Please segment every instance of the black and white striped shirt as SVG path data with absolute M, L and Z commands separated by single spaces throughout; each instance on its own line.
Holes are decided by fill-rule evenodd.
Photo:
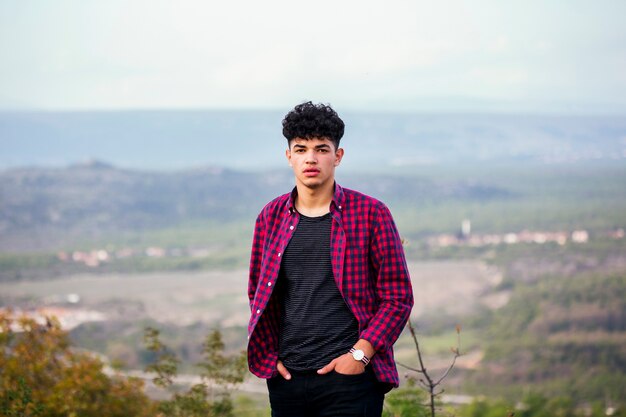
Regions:
M 330 255 L 330 237 L 332 218 L 330 213 L 320 217 L 308 217 L 301 215 L 298 225 L 284 253 L 276 291 L 281 303 L 281 322 L 279 342 L 279 358 L 287 368 L 298 371 L 319 369 L 335 358 L 349 351 L 358 339 L 358 322 L 346 304 L 333 278 Z

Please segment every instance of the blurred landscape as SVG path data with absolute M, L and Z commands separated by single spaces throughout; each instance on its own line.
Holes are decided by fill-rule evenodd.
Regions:
M 502 397 L 514 402 L 529 391 L 610 407 L 626 407 L 626 124 L 626 117 L 588 116 L 356 113 L 346 115 L 345 158 L 337 173 L 338 182 L 381 199 L 390 207 L 406 246 L 416 300 L 412 315 L 432 370 L 445 369 L 456 338 L 455 325 L 461 324 L 462 356 L 446 385 L 446 393 L 469 397 Z M 293 188 L 292 175 L 283 158 L 285 141 L 280 134 L 280 113 L 268 111 L 130 111 L 126 112 L 1 112 L 0 122 L 0 307 L 39 316 L 55 314 L 78 346 L 100 353 L 127 370 L 143 370 L 150 356 L 141 343 L 144 326 L 159 326 L 190 372 L 200 356 L 202 339 L 213 327 L 222 330 L 229 351 L 245 349 L 247 263 L 254 219 L 266 201 Z M 415 363 L 415 350 L 407 333 L 396 344 L 398 361 Z

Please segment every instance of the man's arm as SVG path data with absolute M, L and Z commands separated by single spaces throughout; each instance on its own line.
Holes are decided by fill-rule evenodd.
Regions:
M 375 224 L 371 248 L 372 260 L 376 267 L 377 275 L 371 278 L 376 280 L 376 291 L 379 302 L 378 310 L 353 348 L 362 350 L 367 357 L 371 359 L 378 351 L 386 350 L 394 344 L 402 331 L 409 317 L 413 304 L 412 287 L 401 241 L 389 210 L 383 206 Z M 363 372 L 365 365 L 361 362 L 355 360 L 349 352 L 334 359 L 318 371 L 320 375 L 334 370 L 343 374 L 357 374 Z
M 265 239 L 265 228 L 263 216 L 262 212 L 256 219 L 253 237 L 249 270 L 248 294 L 250 309 L 252 307 L 259 279 L 263 254 L 263 250 Z
M 376 293 L 379 300 L 378 310 L 371 320 L 368 326 L 361 334 L 361 338 L 371 343 L 375 351 L 384 351 L 393 345 L 403 330 L 409 317 L 413 304 L 413 296 L 410 278 L 400 237 L 390 212 L 384 205 L 379 211 L 375 224 L 370 251 L 373 263 L 377 272 L 376 281 Z

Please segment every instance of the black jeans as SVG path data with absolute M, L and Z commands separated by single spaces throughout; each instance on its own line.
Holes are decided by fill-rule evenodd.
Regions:
M 353 375 L 345 375 L 334 372 L 319 376 L 315 371 L 306 371 L 302 372 L 290 371 L 292 376 L 291 380 L 286 380 L 280 375 L 267 381 L 270 402 L 272 410 L 272 417 L 381 417 L 385 391 L 384 386 L 377 381 L 372 370 L 369 366 L 363 374 Z

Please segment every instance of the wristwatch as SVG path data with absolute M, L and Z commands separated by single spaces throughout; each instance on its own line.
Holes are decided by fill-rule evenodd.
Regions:
M 370 363 L 370 359 L 366 356 L 365 355 L 363 351 L 359 349 L 355 349 L 354 347 L 350 349 L 349 353 L 353 355 L 351 356 L 356 360 L 361 362 L 366 366 Z

